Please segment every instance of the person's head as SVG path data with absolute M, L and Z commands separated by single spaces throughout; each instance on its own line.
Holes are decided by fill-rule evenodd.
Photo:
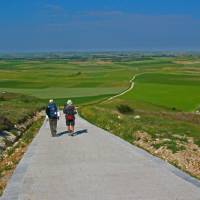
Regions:
M 70 99 L 67 101 L 67 105 L 72 105 L 73 104 L 71 100 Z
M 53 103 L 54 102 L 52 98 L 51 100 L 50 98 L 49 103 Z

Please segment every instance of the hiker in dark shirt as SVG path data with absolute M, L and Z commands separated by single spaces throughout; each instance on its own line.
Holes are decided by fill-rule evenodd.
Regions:
M 46 109 L 46 119 L 50 120 L 49 121 L 50 128 L 52 136 L 52 137 L 56 136 L 57 130 L 57 121 L 59 118 L 59 112 L 56 105 L 53 100 L 49 100 L 49 103 Z
M 69 134 L 69 135 L 73 136 L 74 132 L 75 120 L 75 114 L 77 113 L 75 107 L 72 102 L 71 100 L 68 100 L 66 105 L 64 106 L 63 113 L 65 114 L 66 124 Z

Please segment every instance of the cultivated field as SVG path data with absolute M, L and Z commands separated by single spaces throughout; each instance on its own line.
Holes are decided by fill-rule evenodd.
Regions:
M 101 99 L 109 96 L 118 93 L 128 87 L 130 78 L 132 75 L 132 69 L 115 64 L 111 62 L 85 61 L 73 62 L 71 61 L 61 60 L 3 60 L 0 63 L 0 91 L 15 92 L 30 95 L 44 99 L 52 98 L 57 99 L 61 102 L 66 100 L 66 98 L 75 98 L 78 103 L 80 102 L 91 101 Z
M 134 74 L 142 74 L 135 79 L 135 89 L 123 96 L 123 99 L 138 102 L 144 104 L 154 105 L 176 110 L 191 111 L 197 109 L 200 103 L 200 98 L 198 93 L 198 89 L 200 81 L 200 75 L 199 58 L 183 57 L 142 56 L 131 57 L 130 55 L 120 58 L 109 55 L 92 59 L 87 57 L 83 60 L 79 58 L 75 59 L 38 59 L 0 60 L 0 91 L 16 92 L 41 98 L 45 100 L 52 98 L 57 99 L 58 103 L 63 103 L 68 98 L 72 98 L 77 104 L 92 102 L 107 98 L 124 90 L 130 85 L 129 81 Z
M 139 102 L 142 102 L 160 106 L 174 110 L 183 111 L 194 111 L 199 108 L 200 104 L 200 97 L 199 93 L 200 83 L 200 75 L 194 74 L 195 75 L 184 73 L 180 74 L 180 73 L 146 73 L 137 77 L 135 81 L 135 89 L 122 97 L 129 100 L 133 99 Z

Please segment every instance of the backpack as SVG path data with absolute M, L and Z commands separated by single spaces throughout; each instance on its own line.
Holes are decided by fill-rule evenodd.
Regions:
M 66 120 L 70 120 L 68 121 L 74 120 L 74 116 L 72 115 L 66 115 Z
M 66 120 L 74 120 L 75 117 L 74 116 L 75 113 L 74 106 L 65 106 L 63 112 L 64 112 L 66 116 Z
M 49 104 L 48 107 L 48 112 L 49 110 L 48 114 L 49 118 L 57 118 L 57 108 L 55 104 Z

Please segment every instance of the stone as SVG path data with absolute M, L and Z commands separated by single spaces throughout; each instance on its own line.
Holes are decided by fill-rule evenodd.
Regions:
M 6 140 L 7 140 L 12 143 L 14 143 L 16 141 L 17 137 L 13 134 L 11 132 L 5 131 L 3 132 L 6 132 L 6 137 L 5 135 Z
M 2 137 L 0 137 L 0 149 L 5 150 L 6 148 L 6 143 L 4 138 Z
M 142 117 L 140 115 L 136 115 L 135 117 L 134 115 L 134 119 L 140 119 Z

